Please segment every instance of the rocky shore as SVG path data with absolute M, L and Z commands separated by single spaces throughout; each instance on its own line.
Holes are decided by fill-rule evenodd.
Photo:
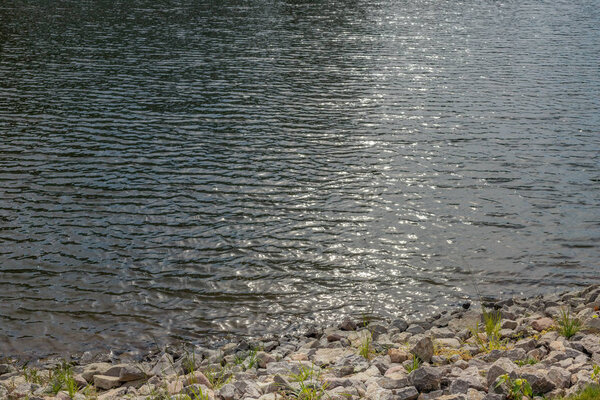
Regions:
M 574 395 L 585 389 L 591 395 L 585 399 L 600 398 L 600 392 L 595 385 L 600 384 L 600 284 L 576 291 L 529 298 L 514 298 L 472 307 L 468 303 L 456 310 L 450 310 L 423 320 L 405 320 L 379 321 L 343 319 L 338 326 L 314 328 L 301 334 L 231 342 L 217 348 L 193 346 L 167 349 L 140 361 L 106 355 L 84 355 L 69 361 L 47 360 L 23 366 L 12 360 L 0 361 L 0 399 L 99 399 L 191 399 L 214 400 L 335 399 L 405 400 L 452 399 L 551 399 Z

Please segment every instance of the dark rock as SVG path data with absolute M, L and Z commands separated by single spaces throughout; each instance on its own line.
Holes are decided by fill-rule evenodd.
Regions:
M 408 327 L 408 324 L 405 319 L 399 318 L 397 319 L 396 319 L 391 322 L 391 326 L 397 329 L 401 332 L 405 331 Z
M 418 390 L 414 386 L 411 386 L 400 389 L 393 390 L 394 398 L 394 400 L 414 400 L 418 398 L 419 394 Z
M 413 346 L 412 345 L 409 351 L 423 361 L 428 362 L 430 361 L 433 355 L 434 349 L 433 342 L 431 338 L 427 336 L 423 336 L 415 342 Z
M 357 325 L 353 320 L 349 318 L 345 318 L 341 324 L 340 324 L 339 328 L 344 331 L 352 331 L 356 330 L 357 326 Z
M 442 376 L 441 369 L 424 365 L 411 372 L 408 376 L 409 381 L 421 392 L 429 392 L 440 389 L 440 385 Z

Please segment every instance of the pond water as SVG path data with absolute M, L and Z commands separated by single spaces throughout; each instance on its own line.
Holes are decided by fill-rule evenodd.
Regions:
M 292 329 L 308 322 L 332 322 L 344 315 L 415 316 L 483 295 L 537 294 L 600 281 L 600 14 L 597 2 L 589 0 L 457 1 L 432 0 L 314 1 L 130 1 L 19 0 L 0 4 L 0 352 L 7 354 L 52 354 L 102 348 L 139 349 L 157 342 L 198 341 L 220 334 L 250 335 Z

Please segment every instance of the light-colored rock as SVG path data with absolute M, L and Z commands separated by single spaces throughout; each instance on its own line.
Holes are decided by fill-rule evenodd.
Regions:
M 102 389 L 107 390 L 120 386 L 120 382 L 118 377 L 113 376 L 101 375 L 94 375 L 93 378 L 94 385 L 98 388 Z
M 85 366 L 81 376 L 89 383 L 93 382 L 93 376 L 97 374 L 102 375 L 111 368 L 111 364 L 107 363 L 93 363 Z
M 554 322 L 551 318 L 545 317 L 544 318 L 540 318 L 536 320 L 534 320 L 531 324 L 532 328 L 539 332 L 542 331 L 547 330 L 553 326 Z
M 501 375 L 507 374 L 515 379 L 516 375 L 517 365 L 513 363 L 510 359 L 506 358 L 500 358 L 492 364 L 487 373 L 487 380 L 488 386 L 493 386 L 497 378 Z
M 522 367 L 518 370 L 518 375 L 522 378 L 526 379 L 532 387 L 534 393 L 544 394 L 549 392 L 556 387 L 555 383 L 549 379 L 547 372 L 543 369 L 540 368 L 535 365 L 530 366 L 526 366 Z
M 571 374 L 563 368 L 559 367 L 554 367 L 553 365 L 547 373 L 548 377 L 554 384 L 556 388 L 568 388 L 571 384 Z
M 343 348 L 322 348 L 317 350 L 313 357 L 313 362 L 318 366 L 325 366 L 333 364 L 339 359 L 345 356 L 352 355 L 356 354 L 352 350 Z
M 407 360 L 411 357 L 410 353 L 402 349 L 397 348 L 393 348 L 388 350 L 388 354 L 392 363 L 401 363 Z
M 165 376 L 177 373 L 179 369 L 175 365 L 173 358 L 170 354 L 164 353 L 158 361 L 154 366 L 150 372 L 150 375 Z
M 436 339 L 436 341 L 439 345 L 443 347 L 447 347 L 457 349 L 461 347 L 461 343 L 455 338 L 439 338 L 441 339 Z
M 187 375 L 185 380 L 187 383 L 194 384 L 199 384 L 205 386 L 210 389 L 214 389 L 212 385 L 206 376 L 202 372 L 198 371 L 194 371 L 194 372 Z

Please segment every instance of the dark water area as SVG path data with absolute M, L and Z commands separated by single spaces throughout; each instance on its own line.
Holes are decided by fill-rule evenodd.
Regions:
M 0 2 L 0 354 L 47 354 L 108 348 L 138 349 L 156 342 L 197 341 L 219 334 L 252 335 L 291 329 L 304 323 L 336 321 L 343 315 L 414 316 L 476 298 L 475 283 L 482 295 L 502 296 L 545 293 L 600 282 L 600 8 L 594 0 L 455 1 L 433 0 L 315 1 L 15 1 Z

